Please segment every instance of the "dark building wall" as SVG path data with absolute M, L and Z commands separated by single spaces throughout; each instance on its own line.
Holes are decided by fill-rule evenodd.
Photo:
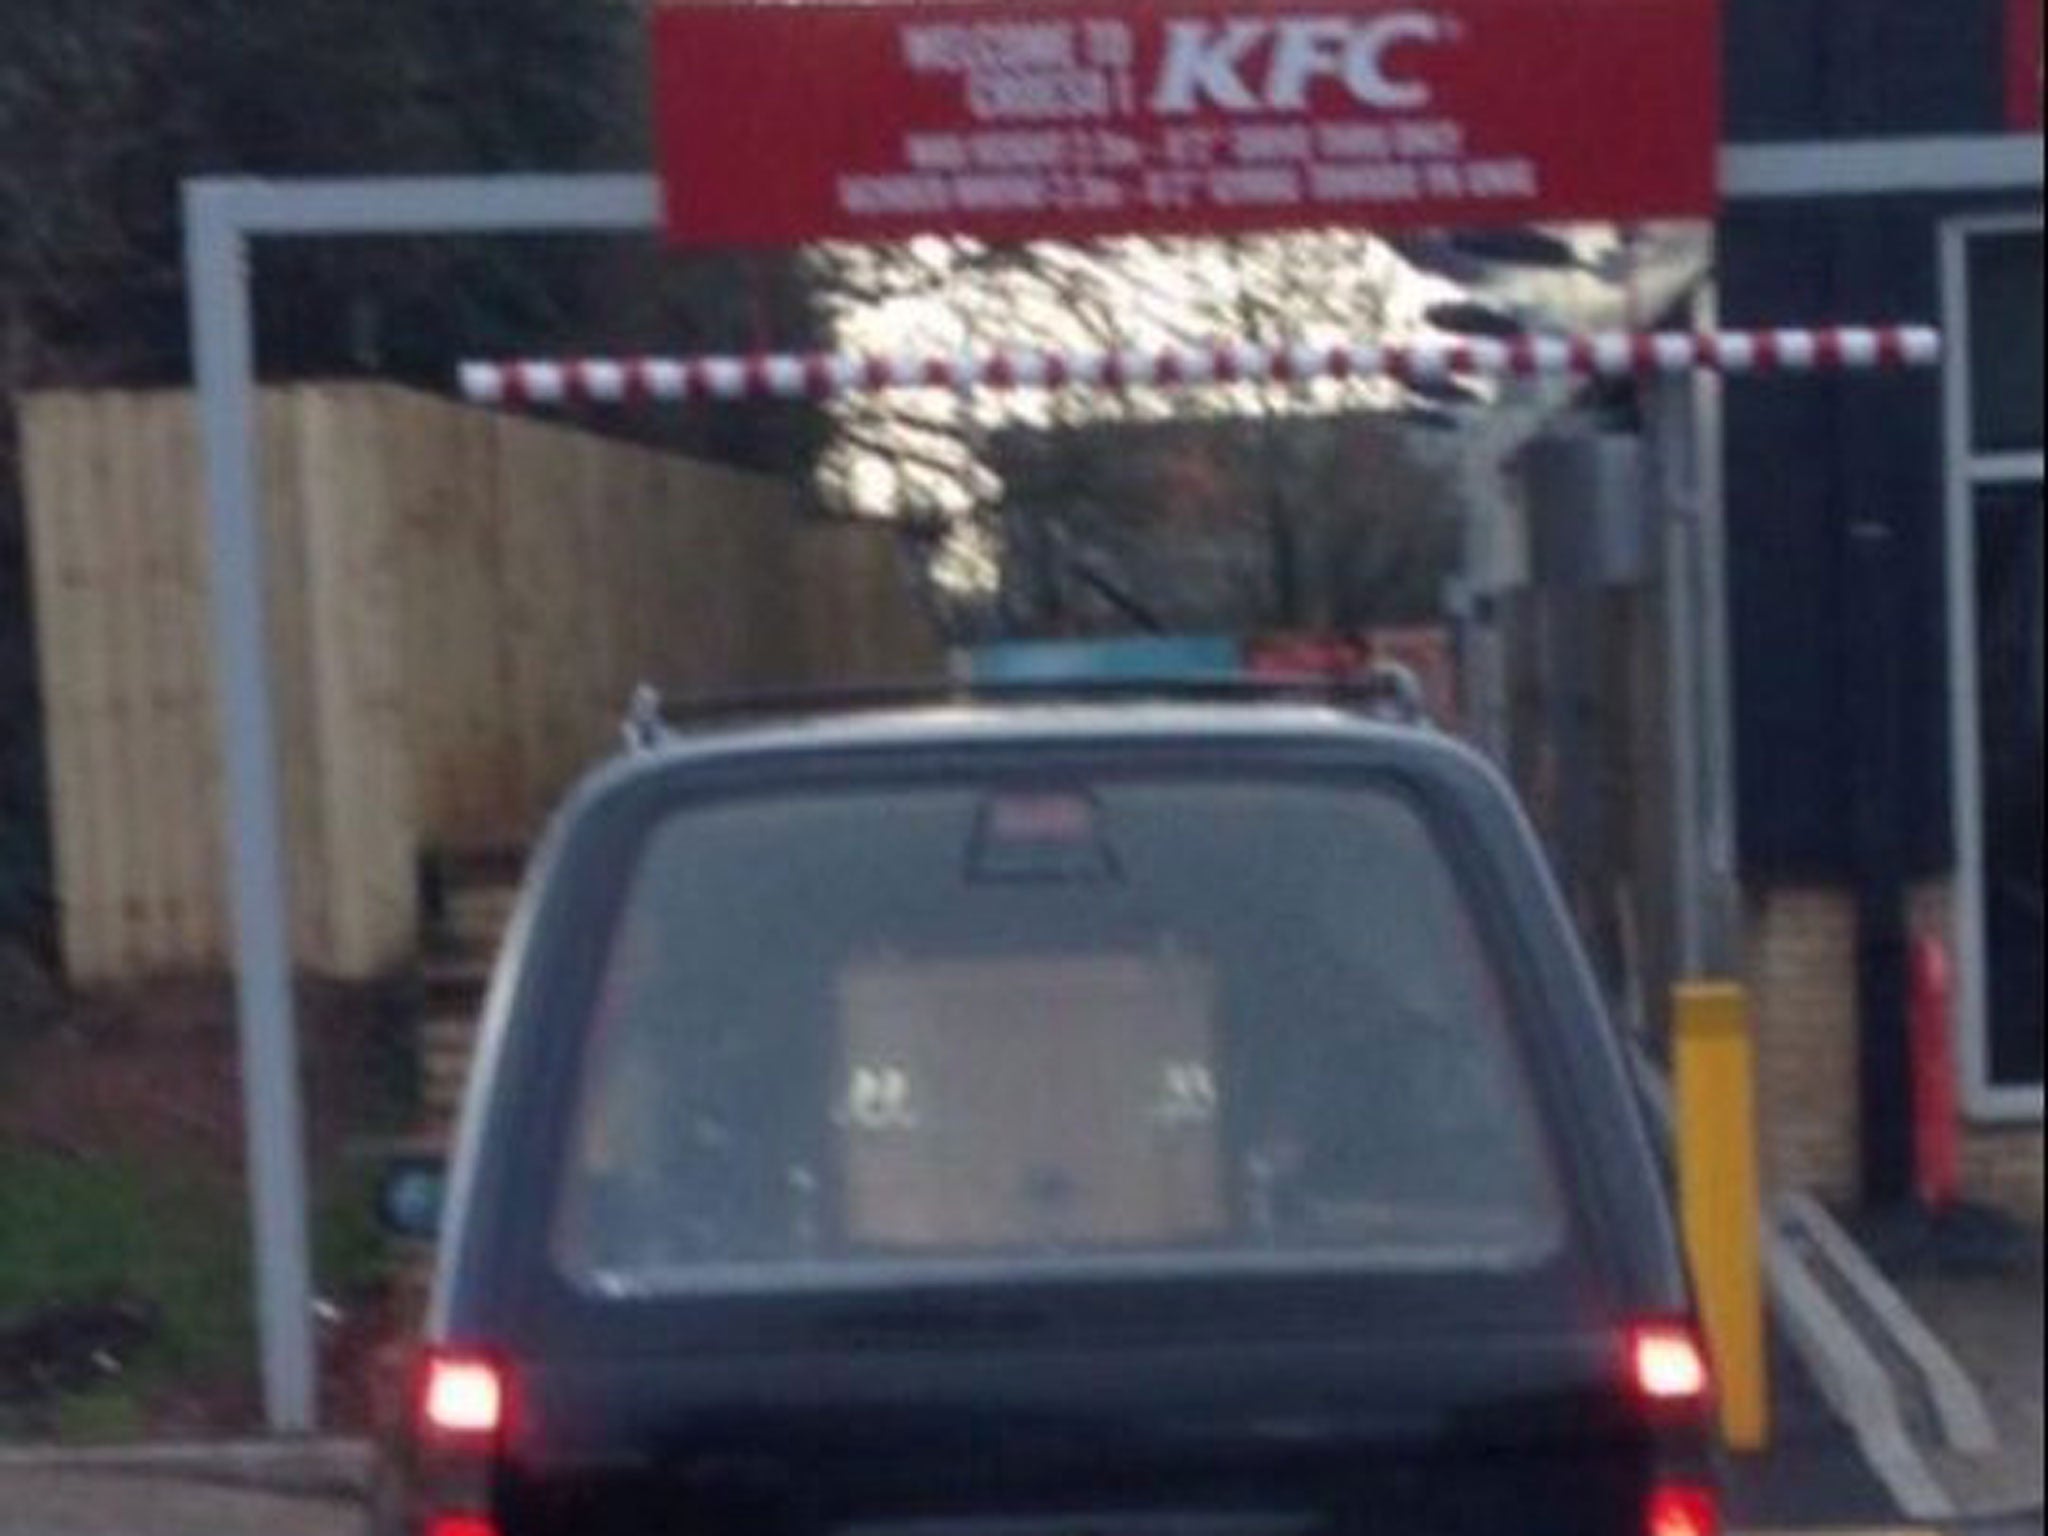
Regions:
M 2005 125 L 2005 0 L 1724 0 L 1727 47 L 1727 138 L 1737 142 L 2004 131 Z
M 1912 1067 L 1907 1024 L 1909 924 L 1945 926 L 1951 868 L 1945 558 L 1944 411 L 1940 374 L 1933 371 L 1794 381 L 1743 380 L 1729 387 L 1726 470 L 1738 792 L 1759 1047 L 1775 1176 L 1887 1205 L 1905 1202 L 1913 1191 Z M 1728 138 L 1748 143 L 2003 133 L 2009 117 L 2008 23 L 2022 11 L 2008 0 L 1726 0 Z M 1734 205 L 1720 222 L 1722 315 L 1736 326 L 1940 320 L 1940 226 L 1954 214 L 2040 208 L 2038 189 L 2024 196 L 1813 198 Z M 2015 1144 L 1972 1138 L 1971 1190 L 2039 1219 L 2040 1143 L 2038 1128 Z
M 1910 873 L 1943 867 L 1949 851 L 1942 409 L 1939 375 L 1927 372 L 1738 381 L 1728 393 L 1727 499 L 1744 868 L 1772 878 L 1846 875 L 1855 860 L 1859 787 L 1892 802 L 1886 833 Z M 1819 205 L 1765 205 L 1733 211 L 1722 223 L 1720 261 L 1723 315 L 1731 326 L 1930 321 L 1940 314 L 1937 238 L 1940 220 L 1970 204 L 1895 199 Z M 1870 731 L 1884 731 L 1895 750 L 1889 763 L 1872 761 Z M 1880 771 L 1885 783 L 1858 782 Z
M 1739 790 L 1745 873 L 1760 879 L 1839 879 L 1869 865 L 1874 854 L 1907 876 L 1941 870 L 1950 860 L 1940 376 L 1930 373 L 1735 383 L 1729 394 L 1727 483 Z M 1735 142 L 2000 132 L 2004 129 L 2006 3 L 1992 0 L 1726 0 L 1728 137 Z M 1730 325 L 1926 322 L 1940 317 L 1938 230 L 1942 218 L 1998 201 L 1899 197 L 1738 203 L 1721 220 L 1719 268 L 1723 317 Z

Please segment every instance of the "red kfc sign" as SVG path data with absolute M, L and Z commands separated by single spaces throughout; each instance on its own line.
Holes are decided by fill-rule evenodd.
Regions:
M 1546 220 L 1710 215 L 1716 204 L 1720 46 L 1717 0 L 1012 0 L 812 0 L 795 4 L 692 0 L 657 13 L 658 124 L 670 235 L 682 245 L 771 247 L 827 238 L 885 240 L 936 231 L 1003 239 L 1124 233 L 1213 233 L 1338 224 L 1404 227 Z

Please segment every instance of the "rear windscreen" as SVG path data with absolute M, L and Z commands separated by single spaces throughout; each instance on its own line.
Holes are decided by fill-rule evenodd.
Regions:
M 558 1264 L 577 1286 L 603 1294 L 655 1294 L 729 1284 L 1203 1267 L 1509 1267 L 1539 1263 L 1560 1244 L 1564 1224 L 1510 1014 L 1510 992 L 1428 820 L 1407 793 L 1375 782 L 1159 780 L 864 789 L 712 800 L 674 811 L 650 833 L 617 924 L 584 1058 L 552 1238 Z

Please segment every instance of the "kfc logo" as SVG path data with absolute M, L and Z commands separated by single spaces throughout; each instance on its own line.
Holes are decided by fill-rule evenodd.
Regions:
M 1432 90 L 1412 73 L 1416 49 L 1449 41 L 1453 26 L 1427 10 L 1401 10 L 1365 19 L 1325 16 L 1272 19 L 1175 20 L 1167 24 L 1165 57 L 1151 106 L 1161 116 L 1186 116 L 1208 109 L 1231 114 L 1293 113 L 1307 110 L 1313 88 L 1324 80 L 1341 85 L 1360 106 L 1387 111 L 1414 111 L 1431 106 Z

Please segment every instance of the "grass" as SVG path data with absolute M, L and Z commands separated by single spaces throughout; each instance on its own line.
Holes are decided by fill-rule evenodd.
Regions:
M 159 1330 L 124 1377 L 59 1401 L 52 1419 L 60 1438 L 104 1438 L 132 1434 L 143 1428 L 148 1394 L 176 1380 L 215 1381 L 247 1372 L 252 1343 L 242 1212 L 231 1191 L 173 1177 L 170 1172 L 117 1159 L 86 1161 L 35 1150 L 0 1148 L 0 1316 L 16 1316 L 47 1306 L 124 1299 L 149 1303 L 156 1311 Z
M 25 1406 L 0 1397 L 0 1441 L 23 1433 L 86 1441 L 238 1430 L 253 1422 L 256 1366 L 246 1197 L 237 1170 L 238 1103 L 232 1034 L 195 1025 L 223 1007 L 218 998 L 163 992 L 127 1004 L 81 1003 L 79 1027 L 61 1035 L 29 1028 L 0 977 L 0 1328 L 52 1308 L 119 1301 L 143 1306 L 155 1329 L 123 1375 Z M 374 999 L 342 998 L 308 1010 L 308 1075 L 320 1085 L 307 1125 L 314 1283 L 317 1293 L 340 1304 L 347 1318 L 322 1341 L 338 1403 L 346 1404 L 357 1358 L 388 1317 L 389 1283 L 400 1267 L 375 1217 L 376 1167 L 367 1151 L 414 1122 L 408 1036 L 391 1034 L 389 1008 Z
M 57 1399 L 42 1427 L 61 1441 L 83 1442 L 131 1439 L 150 1431 L 152 1401 L 248 1379 L 254 1361 L 245 1210 L 236 1191 L 178 1181 L 170 1171 L 116 1159 L 88 1163 L 54 1154 L 0 1147 L 0 1320 L 54 1305 L 123 1299 L 151 1304 L 159 1331 L 120 1378 Z M 314 1204 L 312 1234 L 319 1292 L 346 1302 L 373 1292 L 396 1272 L 393 1246 L 375 1221 L 373 1169 L 334 1176 Z
M 379 1170 L 369 1165 L 329 1174 L 326 1188 L 317 1193 L 312 1218 L 313 1263 L 317 1284 L 325 1294 L 345 1301 L 371 1290 L 393 1277 L 402 1267 L 393 1243 L 378 1221 L 376 1207 Z
M 124 1383 L 115 1383 L 65 1396 L 54 1405 L 53 1426 L 54 1439 L 67 1444 L 98 1444 L 135 1440 L 146 1436 L 149 1426 L 147 1411 L 135 1388 Z

